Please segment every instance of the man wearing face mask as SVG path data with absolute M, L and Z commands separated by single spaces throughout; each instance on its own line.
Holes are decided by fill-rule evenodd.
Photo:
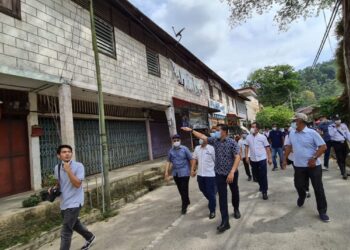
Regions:
M 199 142 L 200 145 L 196 146 L 195 151 L 194 149 L 193 157 L 191 175 L 193 177 L 197 175 L 197 179 L 198 185 L 200 190 L 207 199 L 209 203 L 208 202 L 209 214 L 209 219 L 215 219 L 216 201 L 216 195 L 215 172 L 214 168 L 215 164 L 215 151 L 213 146 L 207 144 L 207 141 L 200 139 Z M 198 169 L 195 167 L 198 166 Z
M 257 176 L 260 189 L 259 189 L 262 194 L 262 198 L 267 201 L 268 197 L 267 193 L 268 189 L 267 168 L 267 160 L 269 165 L 273 164 L 272 163 L 271 155 L 270 146 L 266 137 L 260 134 L 259 131 L 260 127 L 258 123 L 255 122 L 251 124 L 251 131 L 250 129 L 251 134 L 247 136 L 246 142 L 245 155 L 249 155 L 249 158 L 246 157 L 246 162 L 251 164 L 253 172 L 253 176 Z
M 228 137 L 228 126 L 226 125 L 220 124 L 209 138 L 203 134 L 193 130 L 193 129 L 186 127 L 181 128 L 185 131 L 192 132 L 195 137 L 206 141 L 215 148 L 215 167 L 216 183 L 219 195 L 220 210 L 222 219 L 221 224 L 217 228 L 218 232 L 222 233 L 230 228 L 227 199 L 227 185 L 229 185 L 232 195 L 232 204 L 234 208 L 234 218 L 238 220 L 241 216 L 239 209 L 239 199 L 238 176 L 238 168 L 240 161 L 239 150 L 239 146 L 233 139 Z
M 290 132 L 286 146 L 286 152 L 283 166 L 285 168 L 287 159 L 290 153 L 293 152 L 294 160 L 294 168 L 295 172 L 294 177 L 294 182 L 298 195 L 297 206 L 302 207 L 307 196 L 306 191 L 307 182 L 310 178 L 314 190 L 320 219 L 324 222 L 329 222 L 330 220 L 327 214 L 327 203 L 322 180 L 322 172 L 321 163 L 319 159 L 326 150 L 326 144 L 320 135 L 314 130 L 307 127 L 308 117 L 302 113 L 296 113 L 293 119 L 296 125 L 296 129 Z
M 273 124 L 272 129 L 272 130 L 269 135 L 269 138 L 268 138 L 270 142 L 272 151 L 273 168 L 272 170 L 274 171 L 278 169 L 277 164 L 276 158 L 278 153 L 278 155 L 280 164 L 281 169 L 282 168 L 283 158 L 283 151 L 284 137 L 284 133 L 278 129 L 276 124 Z
M 349 148 L 347 142 L 350 141 L 350 135 L 349 130 L 346 124 L 342 123 L 340 117 L 337 115 L 334 120 L 334 124 L 330 125 L 328 128 L 329 135 L 330 135 L 336 156 L 338 166 L 345 181 L 348 177 L 346 169 L 346 159 L 347 155 L 349 152 Z
M 181 213 L 186 215 L 187 211 L 188 205 L 190 205 L 189 192 L 190 167 L 190 164 L 192 159 L 192 155 L 189 149 L 185 146 L 181 145 L 181 137 L 177 134 L 172 137 L 173 147 L 170 149 L 165 170 L 165 180 L 169 181 L 169 173 L 170 165 L 172 165 L 172 175 L 176 184 L 181 197 L 182 203 L 182 208 Z
M 245 155 L 245 151 L 246 139 L 248 135 L 246 131 L 245 130 L 242 134 L 242 138 L 238 141 L 238 144 L 240 148 L 240 157 L 243 162 L 243 164 L 245 168 L 246 174 L 248 177 L 248 181 L 251 181 L 252 179 L 252 177 L 249 164 L 246 160 L 246 157 L 250 157 Z M 254 181 L 257 182 L 257 177 L 255 176 L 253 176 Z
M 329 126 L 333 124 L 333 122 L 329 121 L 326 116 L 321 116 L 319 120 L 320 120 L 320 122 L 317 128 L 325 142 L 326 142 L 327 148 L 327 149 L 324 155 L 324 159 L 323 170 L 328 171 L 330 154 L 332 145 L 331 137 L 329 134 Z

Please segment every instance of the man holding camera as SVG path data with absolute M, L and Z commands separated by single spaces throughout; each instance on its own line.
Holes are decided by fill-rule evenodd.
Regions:
M 75 231 L 85 238 L 86 241 L 84 245 L 81 249 L 84 250 L 89 249 L 92 243 L 95 239 L 95 237 L 80 221 L 78 217 L 84 202 L 84 193 L 82 183 L 85 176 L 84 166 L 80 163 L 72 160 L 72 147 L 68 145 L 60 145 L 57 150 L 57 156 L 61 162 L 56 166 L 54 171 L 57 182 L 56 188 L 59 187 L 61 194 L 61 201 L 60 205 L 63 222 L 61 233 L 61 241 L 60 250 L 69 250 L 70 248 L 73 231 Z M 49 189 L 49 193 L 53 192 L 53 189 Z

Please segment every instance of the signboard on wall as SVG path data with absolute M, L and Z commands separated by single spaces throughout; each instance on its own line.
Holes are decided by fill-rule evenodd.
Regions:
M 191 112 L 190 110 L 189 115 L 189 122 L 192 128 L 195 129 L 204 129 L 208 128 L 208 118 L 207 113 L 201 112 Z
M 216 115 L 221 117 L 225 117 L 227 114 L 226 107 L 221 103 L 211 99 L 209 101 L 209 107 L 215 109 L 220 110 L 220 112 L 213 113 Z

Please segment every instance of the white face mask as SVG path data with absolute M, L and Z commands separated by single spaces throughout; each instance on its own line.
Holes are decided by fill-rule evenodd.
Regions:
M 199 141 L 199 145 L 202 145 L 204 142 L 201 138 Z
M 341 120 L 336 120 L 335 123 L 336 125 L 340 125 L 341 124 Z
M 272 130 L 276 131 L 278 129 L 275 127 L 273 127 Z
M 296 127 L 296 122 L 292 122 L 291 124 L 291 128 L 294 129 L 296 129 L 297 125 Z
M 179 147 L 181 144 L 181 142 L 179 141 L 177 141 L 173 143 L 174 147 Z
M 256 133 L 256 128 L 251 128 L 250 131 L 253 135 L 254 134 Z
M 247 137 L 246 133 L 245 135 L 244 133 L 242 136 L 243 139 L 246 139 Z

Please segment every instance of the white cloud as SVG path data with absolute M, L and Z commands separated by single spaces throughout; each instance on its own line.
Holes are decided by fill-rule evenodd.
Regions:
M 131 0 L 132 3 L 170 34 L 173 35 L 172 26 L 179 30 L 186 26 L 181 43 L 222 77 L 236 87 L 255 69 L 269 65 L 284 64 L 290 64 L 298 69 L 311 65 L 317 51 L 325 29 L 325 23 L 322 16 L 292 23 L 288 32 L 279 32 L 277 26 L 273 21 L 273 13 L 268 13 L 261 16 L 256 15 L 246 23 L 231 29 L 229 25 L 229 11 L 227 6 L 218 0 Z M 330 59 L 333 55 L 327 42 L 319 61 Z M 333 33 L 331 37 L 333 47 L 337 46 Z

